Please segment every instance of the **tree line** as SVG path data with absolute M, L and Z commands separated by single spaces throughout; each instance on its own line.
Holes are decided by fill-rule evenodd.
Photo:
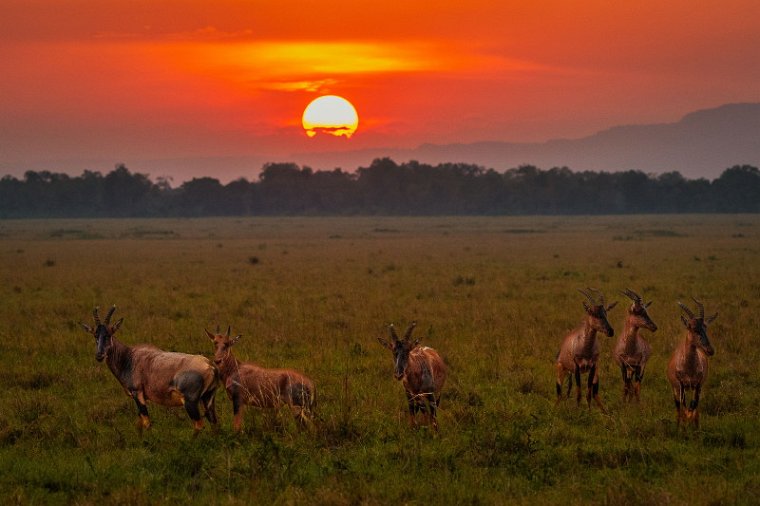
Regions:
M 652 175 L 637 171 L 612 172 L 572 171 L 565 166 L 544 170 L 528 164 L 501 172 L 472 164 L 447 163 L 434 166 L 413 161 L 399 164 L 384 157 L 352 172 L 340 170 L 318 171 L 292 163 L 271 163 L 264 165 L 257 181 L 239 179 L 224 185 L 212 177 L 195 178 L 174 188 L 166 179 L 151 180 L 148 175 L 131 171 L 122 164 L 106 175 L 93 171 L 85 171 L 79 176 L 43 171 L 28 171 L 21 180 L 7 175 L 0 180 L 0 218 L 75 217 L 176 217 L 296 215 L 508 215 L 555 214 L 705 213 L 760 213 L 760 171 L 755 166 L 739 165 L 728 168 L 716 179 L 685 179 L 678 171 Z

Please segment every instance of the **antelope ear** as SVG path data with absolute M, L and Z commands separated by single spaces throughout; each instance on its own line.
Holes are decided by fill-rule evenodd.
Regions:
M 418 339 L 416 339 L 413 343 L 410 349 L 410 351 L 417 347 L 420 343 L 420 340 Z
M 204 331 L 210 340 L 214 341 L 215 337 L 214 334 L 213 334 L 206 329 L 204 327 Z
M 242 336 L 242 334 L 240 334 L 230 339 L 230 345 L 234 345 L 235 344 L 239 341 Z
M 717 317 L 719 313 L 715 313 L 714 315 L 707 317 L 704 320 L 704 324 L 707 325 L 711 324 Z
M 681 320 L 686 328 L 689 328 L 689 323 L 687 319 L 682 315 L 681 316 Z
M 393 349 L 389 342 L 385 339 L 381 337 L 377 337 L 378 342 L 384 347 L 390 350 L 392 350 Z
M 618 303 L 618 301 L 615 301 L 607 306 L 606 311 L 609 311 L 613 309 Z
M 123 322 L 123 318 L 121 318 L 112 326 L 111 331 L 112 334 L 116 332 L 119 329 Z
M 93 334 L 93 329 L 88 325 L 80 322 L 80 324 L 86 332 Z

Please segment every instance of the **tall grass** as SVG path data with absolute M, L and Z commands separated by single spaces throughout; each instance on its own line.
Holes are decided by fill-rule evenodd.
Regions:
M 253 219 L 0 221 L 0 339 L 0 495 L 5 503 L 152 503 L 163 502 L 322 504 L 441 503 L 445 504 L 538 503 L 682 504 L 751 503 L 760 495 L 758 442 L 760 285 L 760 219 L 756 216 L 639 216 L 583 218 L 279 218 Z M 243 434 L 231 432 L 231 405 L 222 392 L 218 398 L 219 430 L 206 429 L 195 439 L 186 414 L 149 404 L 154 429 L 140 436 L 135 428 L 136 409 L 103 363 L 96 363 L 94 341 L 77 324 L 89 321 L 93 306 L 115 303 L 125 320 L 119 335 L 126 344 L 149 342 L 165 349 L 212 355 L 212 347 L 202 330 L 229 325 L 244 336 L 236 347 L 237 357 L 264 365 L 301 369 L 316 381 L 319 392 L 318 419 L 314 431 L 301 432 L 287 412 L 263 413 L 248 409 Z M 618 292 L 628 286 L 655 301 L 649 312 L 660 330 L 644 334 L 655 350 L 643 382 L 641 405 L 623 405 L 621 376 L 610 357 L 614 339 L 602 338 L 601 393 L 611 415 L 566 401 L 555 408 L 553 360 L 563 335 L 581 320 L 582 308 L 578 287 L 602 288 L 609 300 L 627 300 Z M 408 428 L 402 385 L 393 380 L 391 357 L 375 340 L 391 321 L 403 328 L 412 319 L 419 321 L 416 335 L 443 355 L 451 370 L 439 415 L 440 434 Z M 716 351 L 703 397 L 701 430 L 676 431 L 674 407 L 664 371 L 674 344 L 684 337 L 676 301 L 700 296 L 709 312 L 721 312 L 710 332 Z M 611 324 L 621 331 L 622 305 L 610 313 Z

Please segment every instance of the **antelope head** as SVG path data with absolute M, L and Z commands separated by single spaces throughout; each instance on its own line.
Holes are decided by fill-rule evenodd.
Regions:
M 707 332 L 707 326 L 717 318 L 717 313 L 709 317 L 705 317 L 704 312 L 704 307 L 702 303 L 696 299 L 692 297 L 692 300 L 696 303 L 697 310 L 696 314 L 685 305 L 680 302 L 678 304 L 686 315 L 681 315 L 681 319 L 688 331 L 690 341 L 700 348 L 709 356 L 714 355 L 714 349 L 711 344 Z
M 603 294 L 597 290 L 588 287 L 587 290 L 577 290 L 589 300 L 582 303 L 587 315 L 587 321 L 591 328 L 597 331 L 605 333 L 609 337 L 614 336 L 614 331 L 607 318 L 607 313 L 617 305 L 617 301 L 607 305 Z M 592 292 L 598 294 L 598 299 L 593 296 Z
M 629 289 L 621 292 L 633 301 L 632 305 L 628 309 L 629 320 L 636 328 L 645 328 L 654 333 L 657 329 L 657 325 L 653 322 L 648 314 L 647 309 L 652 303 L 651 301 L 645 303 L 641 296 Z
M 205 329 L 204 330 L 206 334 L 213 343 L 215 347 L 214 362 L 217 366 L 220 366 L 230 353 L 230 348 L 243 336 L 240 334 L 230 338 L 231 327 L 229 325 L 226 334 L 220 334 L 219 327 L 217 326 L 216 334 L 214 334 Z
M 388 349 L 393 353 L 394 361 L 394 376 L 396 380 L 400 380 L 404 377 L 406 368 L 408 364 L 410 352 L 419 345 L 419 340 L 411 341 L 411 336 L 417 322 L 412 322 L 408 328 L 403 339 L 399 339 L 393 324 L 389 324 L 389 330 L 391 342 L 381 337 L 377 338 L 381 345 Z
M 112 325 L 110 323 L 111 318 L 116 309 L 114 304 L 109 310 L 102 323 L 99 314 L 99 307 L 94 308 L 93 312 L 93 316 L 95 324 L 94 328 L 84 323 L 80 323 L 84 330 L 93 335 L 96 341 L 96 360 L 100 362 L 104 359 L 112 343 L 112 337 L 123 323 L 123 317 Z

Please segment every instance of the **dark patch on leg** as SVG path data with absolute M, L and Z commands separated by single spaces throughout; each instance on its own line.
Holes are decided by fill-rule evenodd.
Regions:
M 188 414 L 192 420 L 196 422 L 201 420 L 201 414 L 198 406 L 198 402 L 193 402 L 186 399 L 184 402 L 184 406 Z
M 149 417 L 147 407 L 146 405 L 141 403 L 138 398 L 136 394 L 132 396 L 136 404 L 138 411 L 139 416 Z
M 308 407 L 310 403 L 310 399 L 311 395 L 309 389 L 304 384 L 300 383 L 296 383 L 288 385 L 287 390 L 288 396 L 292 404 L 299 407 L 304 408 Z
M 215 401 L 216 389 L 215 387 L 210 390 L 204 393 L 201 399 L 204 406 L 205 412 L 205 416 L 210 423 L 216 424 L 218 421 L 215 409 Z
M 204 380 L 201 374 L 195 371 L 184 371 L 176 375 L 174 379 L 174 387 L 183 395 L 184 401 L 184 406 L 188 414 L 193 421 L 197 422 L 202 418 L 198 407 L 204 387 Z M 196 422 L 196 430 L 199 425 Z

